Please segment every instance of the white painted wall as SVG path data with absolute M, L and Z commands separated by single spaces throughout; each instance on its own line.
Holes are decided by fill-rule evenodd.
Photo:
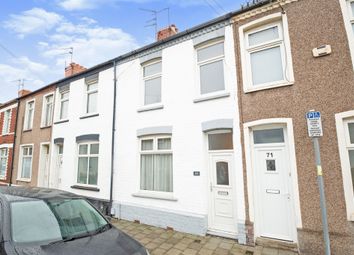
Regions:
M 110 185 L 111 161 L 111 149 L 112 137 L 111 132 L 112 128 L 113 108 L 113 67 L 99 73 L 98 96 L 98 110 L 99 116 L 85 119 L 80 119 L 84 114 L 86 96 L 85 98 L 86 88 L 84 78 L 72 82 L 70 88 L 68 122 L 53 125 L 52 134 L 52 142 L 53 146 L 51 156 L 50 187 L 57 188 L 78 194 L 96 198 L 109 199 Z M 78 146 L 76 142 L 76 137 L 85 134 L 100 134 L 100 147 L 98 167 L 98 184 L 99 192 L 74 189 L 69 187 L 76 184 L 78 163 L 77 160 L 78 150 Z M 54 142 L 54 138 L 64 138 L 63 164 L 61 173 L 56 173 L 56 167 L 57 151 Z M 60 105 L 58 99 L 59 93 L 57 88 L 54 121 L 58 121 L 59 109 Z M 59 184 L 56 183 L 59 178 Z
M 190 215 L 206 215 L 208 211 L 208 201 L 209 187 L 207 181 L 207 152 L 206 148 L 207 136 L 202 132 L 201 123 L 205 121 L 216 119 L 234 119 L 234 137 L 236 192 L 237 221 L 242 222 L 245 218 L 244 195 L 240 135 L 238 114 L 236 70 L 235 66 L 234 45 L 232 29 L 229 25 L 225 30 L 225 76 L 226 90 L 231 93 L 229 97 L 196 103 L 192 102 L 196 98 L 198 72 L 196 62 L 196 52 L 191 39 L 162 50 L 162 99 L 163 109 L 137 113 L 141 105 L 140 101 L 143 91 L 142 73 L 139 58 L 118 66 L 117 75 L 118 82 L 117 95 L 118 93 L 116 123 L 117 129 L 115 142 L 116 150 L 115 156 L 114 187 L 114 203 L 121 204 L 134 205 Z M 154 126 L 173 126 L 172 142 L 173 158 L 173 194 L 177 201 L 169 201 L 147 198 L 135 197 L 131 194 L 138 193 L 140 185 L 139 146 L 136 132 L 139 129 Z M 201 171 L 200 177 L 193 176 L 193 171 Z

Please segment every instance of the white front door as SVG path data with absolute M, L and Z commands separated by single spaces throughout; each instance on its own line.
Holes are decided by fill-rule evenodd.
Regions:
M 38 186 L 41 187 L 49 187 L 49 158 L 50 148 L 49 144 L 43 144 L 42 146 L 41 144 L 40 159 L 40 163 L 39 167 L 40 167 L 39 171 L 38 180 Z
M 293 213 L 291 190 L 290 182 L 291 174 L 288 152 L 283 137 L 282 140 L 271 143 L 263 142 L 254 144 L 254 171 L 255 207 L 256 211 L 255 226 L 259 236 L 283 240 L 290 241 L 294 241 L 294 233 L 295 225 Z
M 209 192 L 210 196 L 209 201 L 209 214 L 208 218 L 209 224 L 209 233 L 215 234 L 228 237 L 235 238 L 237 228 L 236 227 L 234 192 L 233 181 L 234 172 L 233 153 L 210 153 L 209 182 Z

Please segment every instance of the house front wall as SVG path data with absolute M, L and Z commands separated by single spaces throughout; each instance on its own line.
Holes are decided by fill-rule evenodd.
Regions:
M 273 124 L 284 125 L 286 119 L 292 122 L 290 139 L 294 140 L 294 151 L 289 155 L 295 159 L 291 164 L 294 166 L 297 180 L 293 182 L 293 190 L 299 193 L 299 203 L 294 201 L 294 212 L 297 217 L 294 224 L 297 228 L 297 235 L 293 241 L 298 242 L 302 254 L 324 254 L 320 205 L 314 154 L 312 141 L 308 136 L 305 115 L 308 111 L 314 109 L 321 112 L 322 116 L 324 136 L 320 138 L 321 153 L 331 244 L 333 254 L 351 254 L 354 248 L 354 228 L 353 221 L 348 220 L 344 195 L 342 172 L 342 166 L 339 155 L 335 115 L 339 113 L 350 111 L 354 109 L 354 95 L 353 91 L 354 77 L 346 30 L 344 26 L 341 9 L 338 1 L 326 0 L 312 0 L 310 1 L 294 1 L 283 6 L 288 23 L 292 62 L 295 81 L 291 85 L 245 93 L 242 86 L 245 81 L 243 73 L 238 68 L 239 109 L 242 116 L 242 140 L 245 147 L 244 162 L 244 173 L 247 184 L 245 189 L 246 199 L 249 203 L 246 212 L 249 224 L 253 229 L 248 233 L 248 237 L 253 241 L 259 236 L 253 226 L 258 224 L 255 220 L 255 206 L 254 201 L 255 191 L 252 187 L 250 172 L 254 171 L 251 158 L 251 141 L 252 131 L 255 127 Z M 263 8 L 263 13 L 260 11 L 246 14 L 235 18 L 234 27 L 235 39 L 236 65 L 241 66 L 240 44 L 245 43 L 239 41 L 239 28 L 243 25 L 269 15 L 282 12 L 278 5 L 273 4 L 273 8 Z M 332 54 L 318 58 L 313 58 L 312 49 L 325 44 L 331 45 Z
M 15 150 L 14 165 L 12 177 L 12 182 L 14 185 L 33 186 L 38 186 L 38 175 L 40 155 L 41 143 L 50 143 L 51 137 L 51 126 L 45 128 L 41 127 L 42 114 L 43 96 L 54 92 L 55 86 L 50 86 L 34 94 L 20 98 L 19 100 L 18 113 L 18 120 L 16 128 L 16 137 Z M 33 146 L 33 151 L 31 169 L 31 179 L 24 181 L 19 178 L 19 173 L 22 164 L 21 161 L 21 149 L 24 145 L 28 145 Z M 33 127 L 28 130 L 24 130 L 24 124 L 26 107 L 26 103 L 34 100 L 34 104 Z
M 161 104 L 150 109 L 142 108 L 143 82 L 141 60 L 137 59 L 119 65 L 117 72 L 117 102 L 114 179 L 114 212 L 117 217 L 130 220 L 137 220 L 143 223 L 165 227 L 170 227 L 176 230 L 203 235 L 208 231 L 208 220 L 210 185 L 208 177 L 208 166 L 210 158 L 207 147 L 207 135 L 202 129 L 212 123 L 222 123 L 224 119 L 232 122 L 233 141 L 234 147 L 232 157 L 234 164 L 234 170 L 232 181 L 234 185 L 234 199 L 233 204 L 236 217 L 234 223 L 237 233 L 233 238 L 238 238 L 240 242 L 244 241 L 245 212 L 244 207 L 243 183 L 239 123 L 237 107 L 235 63 L 234 59 L 232 27 L 228 24 L 225 28 L 224 48 L 225 54 L 225 93 L 220 97 L 207 100 L 200 100 L 197 95 L 198 89 L 198 73 L 196 61 L 196 51 L 191 39 L 180 42 L 174 45 L 163 49 L 160 55 L 162 62 Z M 140 138 L 150 134 L 159 134 L 171 137 L 173 160 L 173 191 L 167 195 L 147 193 L 140 189 Z
M 7 149 L 7 158 L 5 176 L 1 176 L 0 179 L 0 183 L 6 183 L 6 184 L 10 182 L 10 173 L 12 165 L 13 149 L 14 139 L 14 135 L 16 123 L 17 109 L 17 103 L 12 103 L 10 104 L 2 105 L 0 109 L 0 149 Z M 8 132 L 4 132 L 3 130 L 4 126 L 4 122 L 5 112 L 9 111 L 10 109 L 10 120 Z
M 59 91 L 60 87 L 56 89 L 56 104 L 52 137 L 53 148 L 51 156 L 51 173 L 49 186 L 53 188 L 57 188 L 89 197 L 105 200 L 109 200 L 110 195 L 111 163 L 112 125 L 113 115 L 113 69 L 111 68 L 98 73 L 98 86 L 97 113 L 89 115 L 85 114 L 86 100 L 86 87 L 84 78 L 78 79 L 70 83 L 68 111 L 68 117 L 63 121 L 59 120 L 60 96 Z M 77 183 L 78 169 L 78 145 L 77 138 L 82 137 L 95 137 L 95 142 L 99 142 L 98 168 L 97 185 L 82 185 Z M 63 146 L 62 156 L 58 160 L 58 144 Z M 93 142 L 88 139 L 81 142 Z M 57 165 L 61 164 L 60 169 Z

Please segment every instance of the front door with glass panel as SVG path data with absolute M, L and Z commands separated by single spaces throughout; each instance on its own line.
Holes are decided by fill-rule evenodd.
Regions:
M 209 233 L 228 237 L 235 238 L 237 229 L 236 224 L 234 186 L 234 158 L 232 142 L 232 132 L 226 133 L 209 134 L 208 138 L 209 142 L 209 210 L 208 221 L 209 225 L 208 229 Z
M 253 151 L 254 181 L 255 208 L 256 212 L 255 225 L 259 236 L 289 241 L 294 241 L 293 235 L 295 226 L 292 210 L 292 202 L 290 188 L 290 177 L 291 179 L 289 159 L 286 146 L 284 139 L 284 130 L 281 128 L 274 128 L 276 129 L 255 130 L 253 134 L 254 147 Z

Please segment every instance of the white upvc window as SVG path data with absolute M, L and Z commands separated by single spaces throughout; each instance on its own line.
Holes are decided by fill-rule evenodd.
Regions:
M 247 92 L 294 84 L 294 80 L 290 47 L 290 41 L 288 31 L 287 19 L 285 14 L 277 13 L 262 18 L 244 25 L 239 28 L 240 38 L 241 57 L 243 80 L 244 91 Z
M 350 221 L 354 221 L 354 110 L 350 111 L 336 114 L 336 124 L 339 150 L 342 173 L 342 177 L 344 190 L 345 203 L 346 201 L 347 219 Z
M 224 39 L 218 40 L 211 43 L 204 44 L 203 46 L 197 47 L 197 63 L 199 75 L 199 95 L 201 96 L 212 93 L 220 92 L 225 90 L 224 69 Z
M 152 61 L 148 63 L 143 65 L 142 70 L 143 68 L 143 75 L 144 89 L 143 87 L 144 92 L 143 105 L 148 105 L 161 103 L 162 72 L 162 63 L 161 59 L 157 59 L 159 60 Z
M 43 97 L 42 116 L 41 126 L 43 127 L 47 127 L 52 125 L 53 117 L 53 112 L 54 98 L 53 94 L 48 94 L 50 95 L 46 95 Z
M 25 114 L 24 123 L 24 130 L 31 130 L 33 126 L 34 110 L 35 106 L 35 102 L 33 99 L 32 101 L 28 101 L 26 104 Z
M 171 136 L 154 136 L 152 137 L 145 137 L 142 139 L 140 139 L 140 190 L 142 191 L 173 192 L 173 157 L 171 143 Z
M 86 112 L 84 113 L 89 114 L 95 113 L 97 112 L 98 94 L 98 82 L 96 82 L 94 83 L 86 84 Z
M 66 120 L 68 117 L 69 100 L 69 96 L 70 92 L 68 91 L 62 91 L 64 92 L 60 92 L 59 107 L 60 107 L 59 112 L 59 120 Z
M 8 159 L 8 149 L 6 148 L 1 148 L 0 151 L 0 178 L 5 178 L 6 176 L 7 167 Z
M 23 145 L 25 146 L 21 146 L 20 155 L 20 159 L 21 161 L 19 169 L 19 179 L 22 180 L 29 181 L 31 178 L 32 171 L 33 151 L 33 145 Z
M 339 0 L 342 11 L 345 27 L 347 34 L 352 60 L 353 70 L 354 68 L 354 0 Z
M 98 180 L 98 171 L 99 149 L 99 142 L 89 142 L 87 143 L 80 143 L 78 146 L 78 165 L 77 180 L 77 184 L 84 185 L 97 186 Z
M 10 133 L 11 117 L 11 109 L 9 109 L 4 112 L 3 126 L 2 129 L 2 135 L 6 135 L 6 134 Z

